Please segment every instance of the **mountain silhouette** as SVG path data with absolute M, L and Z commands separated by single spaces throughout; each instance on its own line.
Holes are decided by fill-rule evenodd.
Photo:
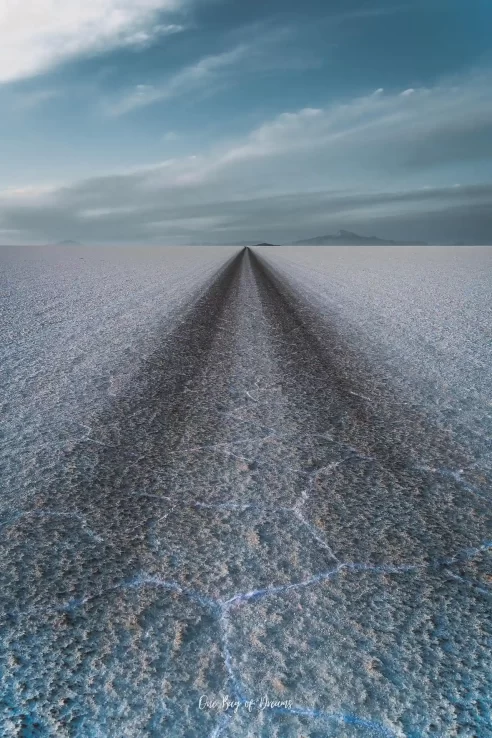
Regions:
M 384 245 L 427 245 L 425 242 L 388 240 L 373 236 L 367 236 L 361 235 L 342 229 L 336 234 L 320 236 L 308 239 L 297 241 L 291 245 L 294 245 Z

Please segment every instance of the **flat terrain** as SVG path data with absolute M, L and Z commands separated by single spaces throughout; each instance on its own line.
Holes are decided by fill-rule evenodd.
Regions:
M 231 738 L 491 737 L 491 569 L 492 395 L 490 328 L 491 249 L 264 249 L 177 249 L 140 253 L 76 250 L 1 250 L 7 292 L 2 305 L 2 385 L 6 434 L 2 448 L 3 501 L 0 545 L 1 689 L 0 735 L 12 736 Z M 224 710 L 223 698 L 241 705 Z

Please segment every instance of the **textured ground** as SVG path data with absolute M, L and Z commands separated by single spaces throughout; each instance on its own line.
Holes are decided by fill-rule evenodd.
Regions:
M 490 330 L 484 297 L 491 252 L 483 250 L 463 258 L 462 268 L 431 251 L 397 260 L 398 248 L 377 267 L 362 254 L 320 250 L 317 264 L 309 252 L 267 249 L 202 251 L 185 256 L 109 258 L 103 268 L 95 254 L 60 256 L 61 283 L 54 278 L 53 257 L 4 255 L 10 294 L 3 320 L 12 337 L 4 345 L 6 436 L 2 459 L 5 491 L 0 545 L 1 731 L 2 736 L 300 738 L 385 736 L 489 738 L 492 734 L 491 707 L 491 394 L 486 362 Z M 465 289 L 472 273 L 477 277 L 465 311 L 477 319 L 469 326 L 454 298 L 441 305 L 438 296 Z M 224 710 L 223 698 L 240 704 Z M 418 288 L 414 301 L 406 284 Z M 411 362 L 412 344 L 421 353 Z M 89 285 L 95 296 L 88 309 Z M 91 359 L 83 363 L 84 345 Z

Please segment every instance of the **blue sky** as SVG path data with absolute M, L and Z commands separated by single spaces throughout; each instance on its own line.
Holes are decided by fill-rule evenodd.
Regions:
M 175 243 L 262 240 L 286 242 L 346 228 L 393 238 L 492 242 L 492 11 L 489 0 L 209 0 L 19 0 L 0 8 L 0 243 L 40 243 L 74 239 L 87 243 Z

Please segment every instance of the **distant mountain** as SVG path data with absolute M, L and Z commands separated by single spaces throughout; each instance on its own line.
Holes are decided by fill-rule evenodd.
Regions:
M 80 246 L 82 245 L 78 242 L 73 240 L 71 240 L 67 239 L 69 240 L 64 240 L 57 243 L 56 245 L 59 246 Z
M 399 241 L 382 239 L 375 236 L 365 236 L 341 229 L 337 234 L 321 236 L 305 240 L 297 241 L 291 245 L 428 245 L 424 242 L 412 241 Z
M 278 246 L 277 244 L 273 244 L 264 242 L 262 243 L 254 244 L 255 247 L 262 247 L 269 246 L 267 247 L 274 246 Z

